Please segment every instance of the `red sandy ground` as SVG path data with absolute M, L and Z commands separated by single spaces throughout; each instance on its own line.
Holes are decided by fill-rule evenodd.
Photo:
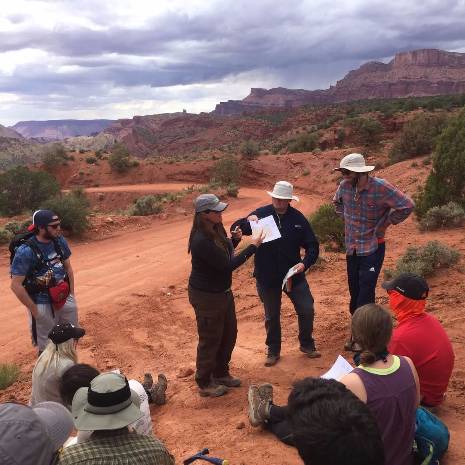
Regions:
M 247 387 L 250 383 L 273 382 L 276 402 L 285 402 L 294 380 L 324 372 L 334 361 L 341 351 L 348 332 L 348 292 L 346 283 L 344 255 L 323 252 L 324 264 L 307 275 L 316 304 L 315 337 L 323 358 L 311 361 L 298 351 L 296 317 L 288 300 L 284 297 L 282 310 L 283 344 L 282 359 L 276 367 L 263 367 L 264 349 L 263 311 L 255 291 L 251 261 L 234 273 L 234 289 L 239 328 L 238 340 L 232 359 L 232 373 L 242 378 L 243 385 L 222 398 L 210 399 L 199 398 L 193 376 L 179 377 L 185 369 L 194 369 L 197 338 L 194 314 L 187 300 L 186 287 L 190 266 L 186 245 L 192 217 L 174 211 L 159 218 L 99 219 L 85 241 L 71 242 L 81 324 L 88 331 L 79 346 L 80 359 L 104 370 L 118 367 L 129 377 L 141 378 L 144 372 L 165 372 L 169 380 L 167 405 L 152 408 L 154 430 L 176 457 L 177 463 L 204 447 L 209 447 L 213 455 L 229 459 L 232 465 L 247 464 L 294 465 L 302 464 L 295 450 L 280 443 L 269 433 L 250 427 L 247 420 Z M 431 290 L 428 307 L 442 322 L 455 346 L 456 362 L 446 401 L 438 411 L 451 430 L 451 446 L 443 465 L 465 465 L 465 451 L 461 445 L 465 440 L 465 349 L 463 297 L 465 293 L 465 279 L 463 264 L 451 270 L 441 270 L 430 280 Z M 284 157 L 268 157 L 252 163 L 245 179 L 256 188 L 241 188 L 238 200 L 234 198 L 224 215 L 225 226 L 270 199 L 260 186 L 270 187 L 279 177 L 294 180 L 298 192 L 305 192 L 298 207 L 307 214 L 331 198 L 337 178 L 327 174 L 341 154 L 335 150 L 321 158 L 307 154 Z M 12 399 L 27 402 L 30 392 L 30 374 L 36 357 L 29 341 L 26 313 L 9 290 L 7 251 L 3 248 L 0 252 L 0 293 L 2 297 L 0 329 L 1 362 L 18 362 L 22 371 L 18 381 L 0 394 L 0 402 Z M 388 231 L 385 267 L 392 267 L 408 245 L 418 245 L 437 238 L 465 254 L 464 229 L 426 233 L 420 233 L 413 217 Z M 379 171 L 379 175 L 393 181 L 412 195 L 429 170 L 426 166 L 412 170 L 408 161 Z M 123 180 L 117 184 L 164 181 L 154 178 Z M 137 187 L 143 193 L 159 191 L 160 186 Z M 378 289 L 378 302 L 385 304 L 387 300 L 383 291 Z M 98 182 L 101 186 L 112 184 L 109 178 Z M 187 181 L 198 183 L 198 177 Z M 188 208 L 187 199 L 181 208 Z

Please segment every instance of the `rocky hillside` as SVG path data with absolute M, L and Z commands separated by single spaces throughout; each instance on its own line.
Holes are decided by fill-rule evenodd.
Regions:
M 39 138 L 51 140 L 61 140 L 69 137 L 82 136 L 89 136 L 101 132 L 111 124 L 113 120 L 100 119 L 96 120 L 61 120 L 39 121 L 22 121 L 15 124 L 12 128 L 26 138 Z
M 0 125 L 0 138 L 8 138 L 21 139 L 22 137 L 22 135 L 10 128 L 8 128 L 2 125 Z
M 242 100 L 222 102 L 217 105 L 213 113 L 220 115 L 229 115 L 253 112 L 264 109 L 288 108 L 308 104 L 330 104 L 334 103 L 375 98 L 384 99 L 418 96 L 427 96 L 457 94 L 465 93 L 465 54 L 432 49 L 425 49 L 396 54 L 395 58 L 387 64 L 380 62 L 368 62 L 356 70 L 351 71 L 342 79 L 328 89 L 311 91 L 300 89 L 296 90 L 277 88 L 268 90 L 252 88 L 250 94 Z

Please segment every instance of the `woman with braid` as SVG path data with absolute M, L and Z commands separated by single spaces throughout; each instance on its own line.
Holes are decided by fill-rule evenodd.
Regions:
M 252 238 L 251 244 L 235 256 L 234 249 L 243 234 L 237 227 L 232 233 L 232 239 L 228 238 L 222 223 L 222 213 L 228 205 L 212 194 L 202 194 L 194 200 L 195 214 L 189 239 L 188 250 L 192 257 L 192 269 L 189 280 L 188 292 L 189 300 L 195 311 L 199 340 L 197 350 L 196 371 L 195 378 L 199 388 L 199 395 L 206 397 L 217 397 L 227 393 L 229 387 L 238 387 L 242 382 L 229 374 L 229 364 L 237 335 L 237 325 L 233 295 L 231 290 L 232 272 L 254 254 L 265 237 Z
M 369 407 L 377 421 L 384 444 L 386 464 L 393 465 L 412 465 L 413 461 L 412 449 L 415 431 L 415 418 L 416 410 L 419 404 L 420 396 L 418 375 L 411 359 L 390 354 L 387 349 L 393 330 L 392 318 L 389 312 L 376 304 L 368 304 L 357 309 L 352 318 L 352 332 L 354 341 L 360 345 L 362 351 L 354 357 L 357 367 L 350 373 L 344 377 L 340 381 Z

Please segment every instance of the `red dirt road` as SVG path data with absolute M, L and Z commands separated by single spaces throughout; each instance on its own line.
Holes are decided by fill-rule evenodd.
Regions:
M 76 292 L 80 313 L 80 321 L 87 333 L 79 347 L 81 360 L 95 365 L 102 370 L 119 367 L 127 376 L 138 378 L 146 371 L 166 373 L 169 380 L 168 401 L 165 406 L 151 408 L 155 434 L 164 441 L 179 463 L 187 456 L 205 447 L 209 447 L 213 455 L 229 459 L 232 465 L 284 464 L 295 465 L 302 464 L 295 450 L 280 443 L 268 433 L 249 427 L 247 420 L 247 387 L 250 383 L 270 381 L 275 387 L 276 402 L 285 402 L 293 380 L 309 375 L 318 375 L 325 371 L 339 354 L 347 334 L 348 316 L 347 308 L 348 294 L 345 278 L 345 259 L 343 255 L 324 253 L 325 266 L 309 273 L 308 278 L 316 303 L 315 338 L 323 355 L 322 359 L 310 360 L 298 352 L 296 316 L 287 299 L 283 299 L 282 321 L 283 329 L 283 356 L 276 368 L 263 367 L 264 345 L 263 312 L 254 287 L 251 261 L 235 273 L 234 286 L 239 327 L 238 342 L 232 358 L 232 372 L 242 378 L 244 386 L 219 399 L 203 399 L 198 396 L 193 376 L 177 377 L 182 369 L 195 367 L 196 332 L 195 319 L 187 298 L 186 288 L 190 265 L 186 249 L 191 217 L 183 217 L 175 220 L 157 221 L 141 229 L 128 229 L 106 240 L 72 244 L 72 261 L 76 277 Z M 457 360 L 448 398 L 440 413 L 450 427 L 452 438 L 451 448 L 443 464 L 465 464 L 465 454 L 461 445 L 465 439 L 465 384 L 463 296 L 465 292 L 464 275 L 460 270 L 445 270 L 432 280 L 432 294 L 429 307 L 443 322 L 454 344 Z M 14 361 L 23 368 L 20 380 L 0 395 L 2 401 L 11 398 L 27 402 L 30 390 L 30 372 L 34 362 L 34 352 L 29 343 L 26 313 L 9 290 L 8 258 L 5 251 L 0 257 L 0 293 L 2 297 L 0 329 L 1 361 Z M 425 234 L 419 235 L 412 219 L 390 230 L 385 266 L 390 268 L 409 243 L 422 243 L 437 236 Z M 262 190 L 241 188 L 239 198 L 232 201 L 224 216 L 225 226 L 270 199 Z M 442 234 L 441 240 L 446 240 L 464 253 L 463 229 Z M 298 208 L 307 213 L 322 203 L 322 197 L 303 196 Z M 379 301 L 385 303 L 384 293 L 379 290 Z

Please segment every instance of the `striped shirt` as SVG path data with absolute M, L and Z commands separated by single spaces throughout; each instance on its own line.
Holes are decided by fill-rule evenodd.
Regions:
M 383 240 L 386 229 L 391 224 L 397 224 L 405 220 L 413 210 L 414 204 L 412 200 L 398 189 L 385 180 L 377 177 L 368 177 L 368 181 L 365 187 L 359 191 L 348 180 L 344 180 L 340 183 L 333 200 L 338 215 L 343 217 L 345 226 L 345 239 L 346 253 L 351 256 L 354 252 L 361 256 L 369 255 L 375 252 L 379 243 Z
M 57 465 L 174 465 L 174 459 L 161 442 L 156 438 L 144 436 L 126 430 L 122 432 L 106 433 L 102 435 L 94 433 L 88 441 L 81 444 L 72 445 L 62 450 Z

